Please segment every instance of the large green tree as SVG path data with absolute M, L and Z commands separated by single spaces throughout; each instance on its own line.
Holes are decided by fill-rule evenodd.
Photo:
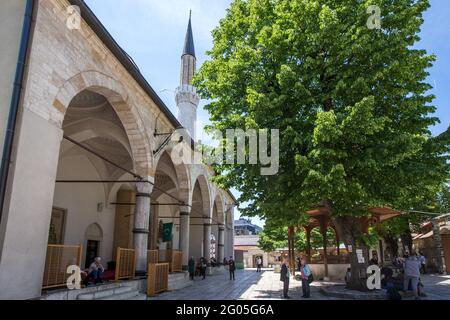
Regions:
M 432 106 L 433 96 L 428 92 L 431 88 L 426 79 L 435 57 L 415 47 L 423 20 L 422 14 L 430 6 L 427 0 L 236 0 L 231 5 L 226 16 L 213 32 L 214 46 L 208 53 L 211 58 L 201 68 L 195 81 L 203 97 L 213 101 L 206 107 L 211 115 L 212 127 L 219 130 L 234 129 L 280 129 L 280 171 L 275 176 L 261 176 L 259 165 L 220 165 L 215 168 L 224 175 L 217 181 L 228 187 L 236 187 L 242 194 L 240 200 L 251 204 L 242 210 L 245 215 L 278 220 L 283 226 L 305 223 L 305 211 L 320 203 L 330 209 L 343 241 L 354 248 L 361 248 L 368 261 L 368 250 L 358 217 L 367 215 L 369 207 L 386 205 L 406 210 L 423 200 L 434 196 L 436 189 L 446 178 L 448 167 L 442 145 L 448 146 L 448 139 L 437 146 L 428 128 L 439 120 L 431 115 L 436 109 Z M 359 264 L 354 250 L 351 257 L 353 271 L 350 287 L 362 290 L 367 286 L 358 276 L 367 264 Z M 369 29 L 367 8 L 376 4 L 381 10 L 381 29 Z

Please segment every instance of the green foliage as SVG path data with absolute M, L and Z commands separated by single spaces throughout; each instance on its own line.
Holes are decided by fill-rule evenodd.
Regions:
M 266 225 L 264 229 L 259 235 L 260 239 L 258 244 L 259 248 L 265 252 L 272 252 L 278 249 L 287 248 L 288 246 L 288 227 L 270 226 Z
M 211 101 L 206 107 L 211 116 L 212 128 L 223 130 L 230 128 L 275 128 L 280 130 L 280 172 L 274 176 L 261 176 L 259 165 L 221 165 L 214 168 L 224 175 L 216 180 L 227 187 L 235 187 L 241 192 L 240 203 L 251 203 L 247 208 L 242 208 L 243 215 L 258 216 L 280 222 L 281 226 L 300 225 L 306 221 L 304 212 L 324 200 L 331 204 L 334 215 L 366 215 L 369 207 L 386 205 L 405 210 L 411 210 L 429 202 L 448 179 L 448 159 L 449 133 L 433 138 L 428 128 L 439 120 L 431 115 L 436 110 L 432 103 L 434 96 L 429 93 L 431 87 L 426 80 L 435 57 L 413 47 L 418 41 L 424 12 L 429 6 L 428 0 L 369 0 L 234 0 L 226 16 L 213 32 L 214 46 L 208 53 L 211 58 L 200 69 L 195 82 L 202 96 Z M 382 13 L 382 30 L 368 30 L 367 25 L 368 15 L 366 11 L 369 5 L 379 5 Z M 269 248 L 264 237 L 262 246 Z M 273 234 L 264 234 L 272 240 Z
M 361 235 L 359 239 L 356 239 L 367 247 L 369 248 L 373 247 L 372 248 L 377 246 L 379 238 L 379 236 L 373 227 L 371 228 L 369 228 L 369 232 L 366 234 Z

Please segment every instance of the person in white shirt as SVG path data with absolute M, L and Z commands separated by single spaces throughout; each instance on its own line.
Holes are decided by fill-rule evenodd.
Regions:
M 105 270 L 101 262 L 102 259 L 98 256 L 90 266 L 88 270 L 88 275 L 85 280 L 85 284 L 87 285 L 88 284 L 90 279 L 92 279 L 96 282 L 94 284 L 103 283 L 103 281 L 101 277 Z
M 421 266 L 420 262 L 415 253 L 414 253 L 405 261 L 404 268 L 404 291 L 407 292 L 409 288 L 409 283 L 411 282 L 413 292 L 416 299 L 418 299 L 419 298 L 418 293 L 418 287 L 420 276 L 420 270 Z
M 259 256 L 256 260 L 257 268 L 257 272 L 261 272 L 262 264 L 262 260 Z

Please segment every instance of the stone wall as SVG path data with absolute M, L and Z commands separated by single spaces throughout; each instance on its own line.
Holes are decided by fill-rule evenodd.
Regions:
M 0 299 L 26 299 L 40 296 L 50 220 L 53 204 L 59 202 L 58 193 L 54 199 L 55 182 L 63 133 L 61 129 L 67 108 L 74 97 L 79 93 L 87 89 L 105 96 L 114 109 L 125 130 L 131 146 L 134 170 L 142 176 L 151 178 L 155 176 L 155 161 L 152 153 L 161 143 L 161 139 L 153 137 L 153 132 L 169 132 L 175 129 L 158 105 L 151 99 L 87 24 L 82 20 L 81 30 L 71 30 L 66 27 L 68 0 L 46 0 L 38 2 L 37 14 L 24 87 L 22 114 L 19 120 L 11 170 L 9 178 L 10 182 L 1 233 L 3 237 L 0 265 Z M 189 172 L 190 182 L 195 182 L 199 176 L 203 176 L 208 188 L 205 199 L 209 217 L 212 213 L 213 200 L 220 191 L 209 182 L 212 170 L 203 166 L 191 166 Z M 114 220 L 114 212 L 111 212 L 112 219 L 103 222 L 108 225 L 107 230 L 113 230 L 111 224 Z M 232 237 L 228 236 L 226 243 L 232 247 Z M 224 201 L 230 201 L 229 197 L 224 193 Z

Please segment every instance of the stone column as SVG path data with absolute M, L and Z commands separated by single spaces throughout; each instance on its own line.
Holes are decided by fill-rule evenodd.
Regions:
M 234 229 L 234 216 L 235 218 L 234 211 L 234 207 L 235 209 L 234 205 L 230 210 L 231 210 L 231 220 L 230 225 L 231 229 L 227 230 L 229 238 L 229 248 L 230 254 L 235 260 L 234 242 L 234 238 L 235 234 Z
M 205 259 L 209 262 L 210 257 L 211 237 L 211 222 L 209 219 L 208 221 L 204 223 L 204 228 L 203 247 L 203 255 Z
M 188 270 L 189 253 L 190 231 L 190 214 L 191 208 L 186 206 L 180 208 L 180 220 L 179 243 L 179 249 L 183 254 L 183 261 L 182 259 L 183 270 Z
M 444 253 L 440 231 L 440 228 L 439 219 L 434 219 L 432 220 L 433 232 L 433 237 L 435 245 L 436 266 L 440 274 L 446 274 L 445 256 Z
M 218 240 L 218 263 L 222 263 L 225 257 L 225 226 L 223 225 L 219 225 Z
M 136 276 L 145 276 L 147 269 L 147 260 L 148 242 L 149 230 L 150 208 L 151 199 L 150 195 L 154 186 L 148 183 L 141 182 L 136 184 L 137 191 L 136 196 L 136 204 L 134 220 L 134 227 L 133 231 L 134 239 L 134 246 L 136 257 Z

